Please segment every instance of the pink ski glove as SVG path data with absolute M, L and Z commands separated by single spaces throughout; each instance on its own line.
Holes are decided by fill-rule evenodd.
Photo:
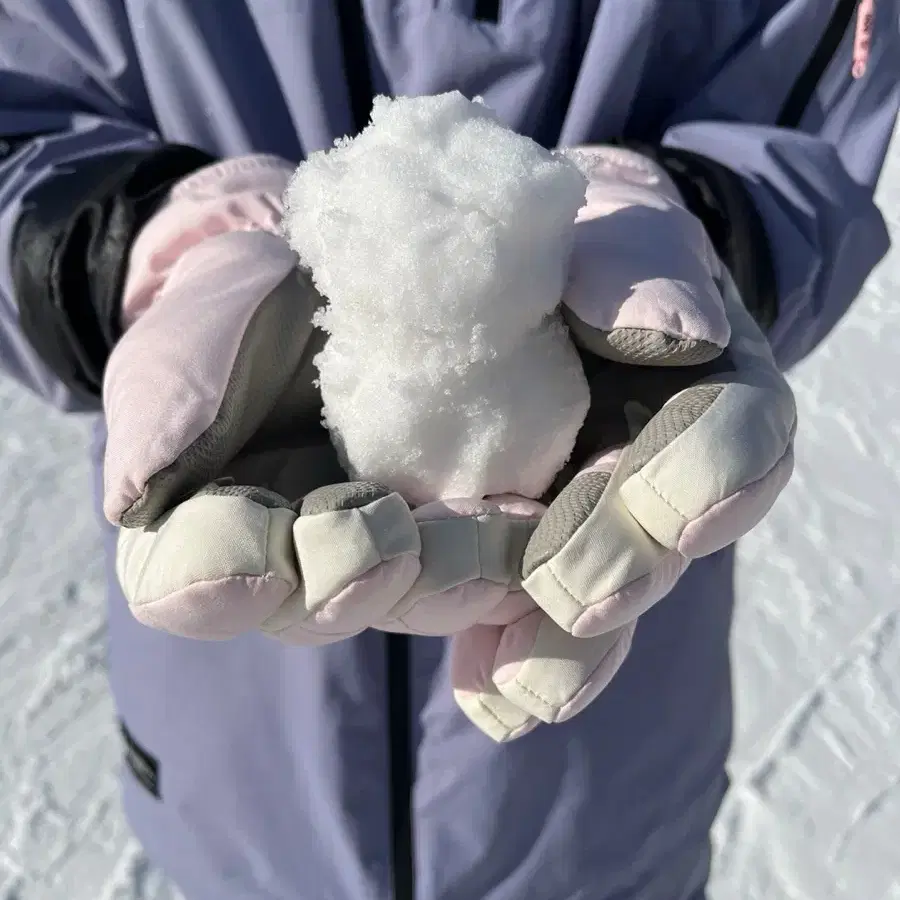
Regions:
M 384 617 L 408 591 L 420 573 L 418 527 L 402 497 L 373 484 L 347 483 L 320 419 L 321 405 L 311 361 L 323 339 L 310 322 L 321 299 L 280 234 L 281 198 L 294 167 L 272 157 L 246 157 L 209 167 L 184 180 L 135 241 L 124 296 L 125 334 L 110 357 L 103 386 L 107 431 L 104 509 L 110 521 L 121 526 L 116 570 L 133 614 L 145 624 L 182 636 L 220 640 L 257 628 L 293 643 L 324 643 L 354 634 Z
M 567 471 L 558 478 L 556 495 L 525 546 L 519 583 L 532 601 L 493 607 L 493 615 L 453 638 L 453 677 L 456 701 L 477 727 L 498 741 L 513 739 L 543 722 L 560 722 L 577 714 L 605 688 L 626 657 L 639 616 L 670 591 L 691 561 L 727 546 L 754 527 L 768 511 L 792 473 L 796 411 L 792 392 L 777 368 L 765 338 L 743 306 L 730 277 L 718 259 L 700 222 L 686 210 L 675 186 L 660 167 L 633 152 L 608 147 L 581 151 L 581 164 L 591 181 L 579 219 L 569 287 L 563 306 L 591 385 L 592 405 Z

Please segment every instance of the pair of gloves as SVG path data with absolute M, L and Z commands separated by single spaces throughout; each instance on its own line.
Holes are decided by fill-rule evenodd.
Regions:
M 688 212 L 673 182 L 657 164 L 627 150 L 599 146 L 577 152 L 590 184 L 579 218 L 563 310 L 591 386 L 591 408 L 567 466 L 542 502 L 511 496 L 432 502 L 415 509 L 379 484 L 347 481 L 322 422 L 313 360 L 325 338 L 310 322 L 323 299 L 281 235 L 282 196 L 294 167 L 274 157 L 250 156 L 209 166 L 181 182 L 134 242 L 123 300 L 124 333 L 104 373 L 104 408 L 108 428 L 104 502 L 106 516 L 120 528 L 116 571 L 133 614 L 144 624 L 193 639 L 227 639 L 256 629 L 291 645 L 323 645 L 371 628 L 412 634 L 452 635 L 452 684 L 459 707 L 481 730 L 497 741 L 516 739 L 542 722 L 560 722 L 578 713 L 604 689 L 626 657 L 639 617 L 670 591 L 691 561 L 729 545 L 759 522 L 791 476 L 796 412 L 793 396 L 698 219 Z

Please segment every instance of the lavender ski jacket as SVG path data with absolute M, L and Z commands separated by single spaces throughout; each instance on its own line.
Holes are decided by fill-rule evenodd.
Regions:
M 641 145 L 671 169 L 745 291 L 745 300 L 766 326 L 780 363 L 788 367 L 809 352 L 838 321 L 889 244 L 873 195 L 900 103 L 900 0 L 879 0 L 866 75 L 852 78 L 855 0 L 190 0 L 0 0 L 0 369 L 63 409 L 95 409 L 105 356 L 117 337 L 118 296 L 131 239 L 171 183 L 212 158 L 257 151 L 297 160 L 361 126 L 373 92 L 410 95 L 452 90 L 482 95 L 510 125 L 549 146 L 623 140 Z M 695 562 L 674 593 L 641 620 L 630 658 L 606 693 L 579 718 L 499 746 L 475 731 L 455 708 L 448 685 L 443 641 L 367 635 L 321 649 L 286 648 L 256 635 L 221 644 L 192 642 L 148 630 L 132 620 L 110 570 L 110 678 L 123 725 L 125 800 L 132 824 L 151 856 L 177 880 L 192 900 L 700 900 L 708 872 L 708 831 L 725 788 L 731 717 L 728 641 L 732 597 L 730 552 Z

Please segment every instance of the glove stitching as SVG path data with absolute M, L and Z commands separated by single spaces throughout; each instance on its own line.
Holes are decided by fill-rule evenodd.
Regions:
M 682 519 L 685 526 L 692 517 L 681 511 L 678 506 L 661 492 L 656 485 L 650 482 L 644 473 L 644 469 L 660 454 L 658 452 L 640 468 L 632 474 L 638 476 L 643 482 L 659 499 Z M 667 449 L 685 433 L 696 426 L 717 406 L 726 394 L 728 383 L 713 379 L 708 380 L 704 379 L 701 384 L 721 384 L 722 388 L 709 405 L 685 430 L 676 435 L 673 441 L 659 451 L 660 453 Z M 664 404 L 668 407 L 679 394 L 675 395 Z M 680 394 L 685 394 L 693 388 L 688 388 Z M 649 534 L 642 524 L 638 522 L 642 529 Z
M 505 732 L 509 732 L 509 737 L 516 733 L 515 732 L 519 730 L 518 728 L 513 728 L 505 723 L 493 709 L 491 709 L 480 695 L 476 695 L 475 699 L 481 709 L 501 727 Z
M 514 678 L 513 683 L 520 688 L 523 692 L 542 703 L 545 706 L 555 715 L 555 708 L 553 703 L 548 699 L 537 693 L 522 682 L 518 675 Z
M 590 687 L 590 679 L 619 645 L 626 635 L 622 634 L 601 658 L 585 679 L 585 683 L 567 700 L 561 706 L 565 706 L 571 704 L 585 691 Z M 523 683 L 517 673 L 514 683 L 524 692 L 545 705 L 552 713 L 554 717 L 553 722 L 557 722 L 556 717 L 560 712 L 551 701 L 536 692 Z
M 569 631 L 574 624 L 583 613 L 595 604 L 589 601 L 585 602 L 571 592 L 562 581 L 550 564 L 552 559 L 546 564 L 546 570 L 556 585 L 564 594 L 569 599 L 581 608 L 582 612 L 569 621 L 568 626 L 561 625 L 565 630 Z
M 545 568 L 555 584 L 565 596 L 581 609 L 564 625 L 558 622 L 556 623 L 570 634 L 576 623 L 589 611 L 596 607 L 603 608 L 615 594 L 639 580 L 653 574 L 657 567 L 646 573 L 625 583 L 611 593 L 597 601 L 584 601 L 569 590 L 559 577 L 550 564 L 552 560 L 545 564 Z
M 617 639 L 590 674 L 580 689 L 563 705 L 570 706 L 575 703 L 591 687 L 590 680 L 591 678 L 614 652 L 625 642 L 631 643 L 632 637 L 628 632 L 623 632 Z
M 650 482 L 644 474 L 643 470 L 639 470 L 635 474 L 658 498 L 681 518 L 687 522 L 691 517 L 684 513 L 657 488 L 654 484 Z M 647 531 L 640 522 L 642 530 Z

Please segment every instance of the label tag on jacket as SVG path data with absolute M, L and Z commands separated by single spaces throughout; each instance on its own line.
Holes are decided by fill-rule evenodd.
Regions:
M 141 785 L 155 798 L 160 799 L 159 778 L 159 762 L 150 753 L 138 744 L 123 722 L 120 721 L 120 729 L 124 743 L 125 751 L 125 764 Z

